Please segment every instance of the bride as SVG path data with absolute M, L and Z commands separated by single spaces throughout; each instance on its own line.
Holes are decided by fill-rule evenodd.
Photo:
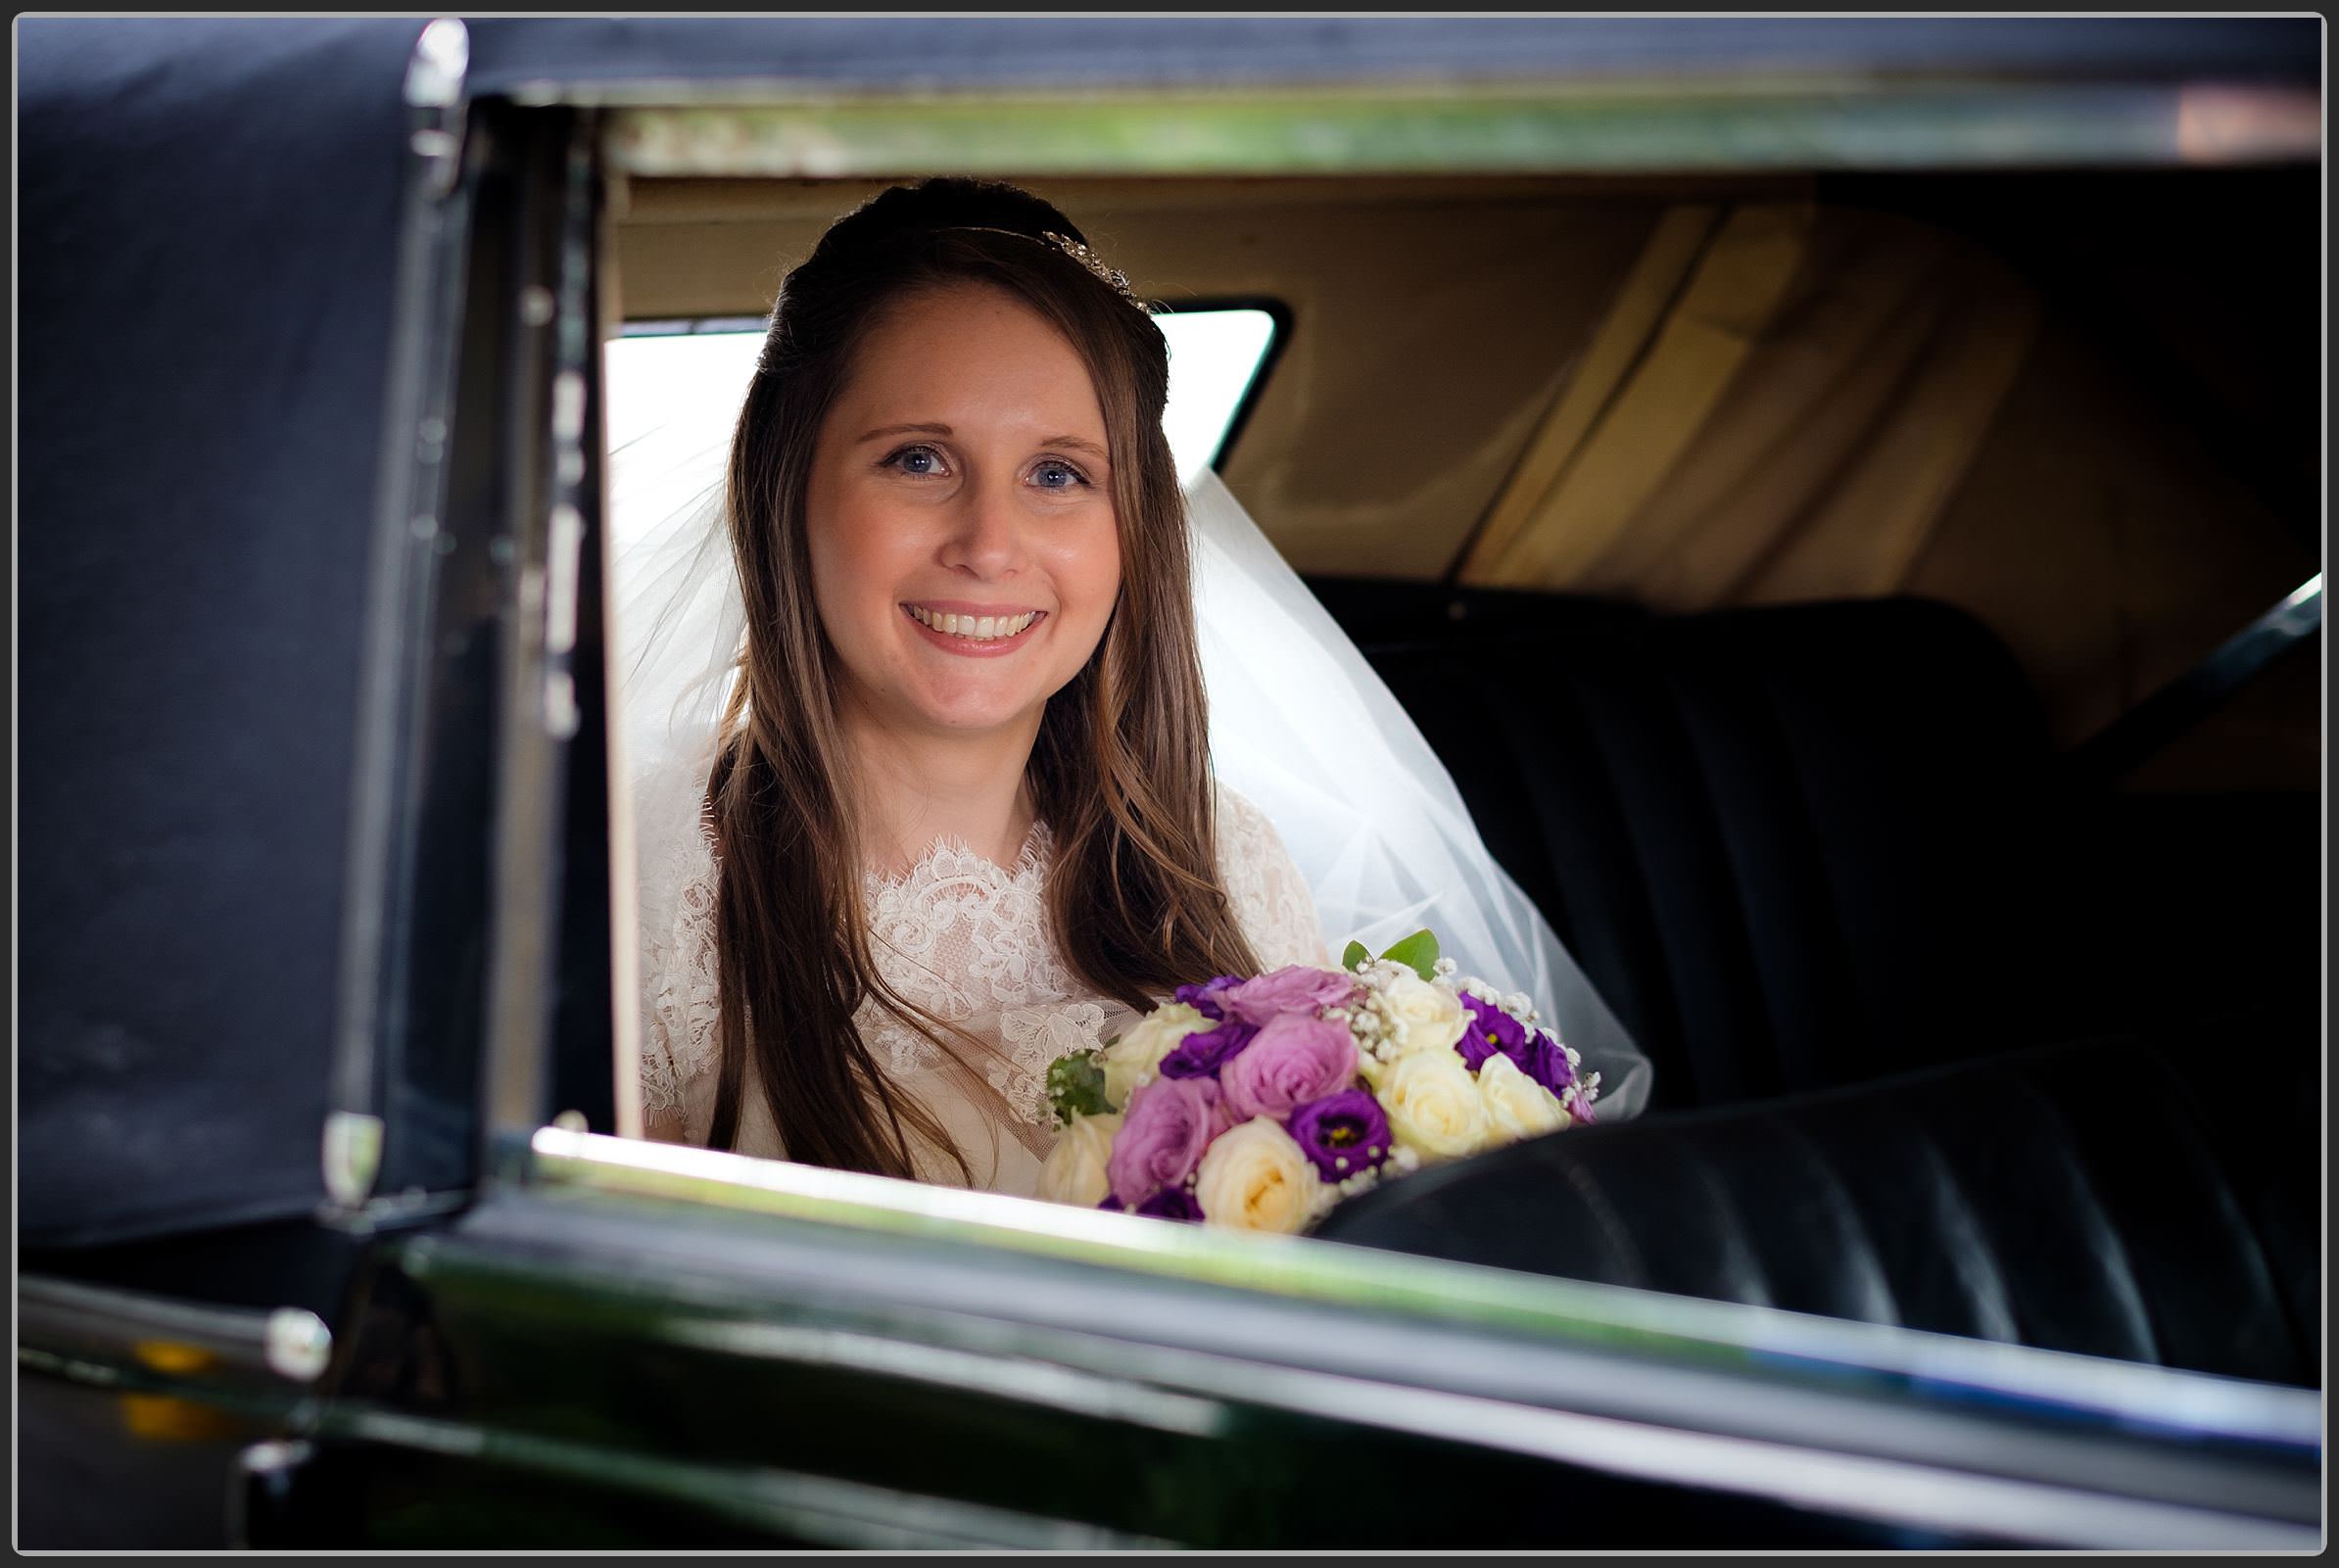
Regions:
M 1057 208 L 1011 186 L 947 178 L 890 190 L 835 223 L 783 284 L 713 506 L 726 540 L 652 585 L 672 605 L 718 605 L 709 670 L 677 701 L 635 662 L 625 696 L 654 719 L 637 742 L 644 1129 L 653 1137 L 1018 1194 L 1034 1194 L 1054 1135 L 1043 1089 L 1050 1062 L 1112 1037 L 1182 982 L 1330 960 L 1316 898 L 1327 895 L 1349 934 L 1480 936 L 1473 969 L 1528 987 L 1607 1080 L 1601 1111 L 1629 1115 L 1646 1093 L 1646 1064 L 1476 839 L 1442 770 L 1408 755 L 1395 777 L 1436 776 L 1411 801 L 1375 800 L 1360 779 L 1310 780 L 1339 753 L 1420 738 L 1280 563 L 1240 518 L 1206 535 L 1201 585 L 1181 484 L 1164 431 L 1168 350 L 1150 314 Z M 1266 813 L 1214 778 L 1213 747 L 1233 709 L 1284 741 L 1280 762 L 1239 742 L 1260 789 L 1308 821 L 1313 889 Z M 1280 593 L 1245 622 L 1282 616 L 1311 645 L 1214 647 L 1195 611 L 1214 581 L 1227 608 L 1264 583 Z M 1409 843 L 1370 821 L 1394 806 L 1432 831 Z M 1354 661 L 1310 692 L 1307 653 Z M 1312 736 L 1347 696 L 1358 722 Z

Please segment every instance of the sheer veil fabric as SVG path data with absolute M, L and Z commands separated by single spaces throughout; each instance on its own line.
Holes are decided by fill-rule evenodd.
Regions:
M 1638 1115 L 1649 1097 L 1650 1065 L 1530 899 L 1489 852 L 1446 768 L 1393 693 L 1214 471 L 1204 469 L 1187 488 L 1194 534 L 1197 616 L 1216 775 L 1272 821 L 1310 887 L 1335 954 L 1352 937 L 1376 952 L 1417 928 L 1429 927 L 1460 972 L 1528 995 L 1601 1081 L 1595 1114 L 1609 1121 Z
M 1602 1081 L 1598 1110 L 1609 1121 L 1638 1114 L 1647 1097 L 1650 1067 L 1527 897 L 1488 854 L 1447 771 L 1385 685 L 1215 474 L 1206 469 L 1186 487 L 1193 525 L 1197 615 L 1220 804 L 1221 864 L 1233 892 L 1288 913 L 1294 873 L 1312 895 L 1321 931 L 1275 931 L 1267 964 L 1339 949 L 1353 936 L 1374 950 L 1426 926 L 1464 972 L 1529 994 Z M 667 427 L 619 448 L 610 462 L 617 731 L 636 851 L 636 921 L 649 935 L 692 927 L 708 891 L 703 784 L 744 623 L 721 505 L 729 445 Z M 1028 1151 L 1006 1150 L 1019 1166 L 1044 1153 L 1044 1129 L 1025 1126 L 1015 1104 L 1031 1089 L 1028 1068 L 995 1044 L 964 1065 L 934 1065 Z M 713 1017 L 715 976 L 703 942 L 644 962 L 641 1018 Z M 1029 865 L 994 871 L 1001 899 Z M 1059 1031 L 1020 1054 L 1079 1043 Z M 1270 867 L 1259 875 L 1242 858 L 1264 844 Z M 753 1123 L 768 1117 L 750 1105 L 742 1117 L 742 1150 Z M 913 1066 L 901 1041 L 890 1042 L 899 1067 Z

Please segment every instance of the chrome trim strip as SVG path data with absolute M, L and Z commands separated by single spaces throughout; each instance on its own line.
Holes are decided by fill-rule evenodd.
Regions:
M 529 357 L 514 379 L 521 393 L 520 427 L 506 432 L 505 461 L 526 471 L 510 478 L 517 509 L 501 524 L 513 551 L 517 596 L 504 621 L 503 710 L 511 718 L 500 728 L 495 778 L 497 826 L 486 996 L 487 1117 L 492 1126 L 529 1127 L 549 1116 L 549 1040 L 558 951 L 569 741 L 579 727 L 573 661 L 581 548 L 594 499 L 585 494 L 588 378 L 594 375 L 598 324 L 591 319 L 598 149 L 587 116 L 563 116 L 556 145 L 528 155 L 526 202 L 545 202 L 551 210 L 541 253 L 523 241 L 518 264 L 530 269 L 520 297 L 519 335 L 509 351 Z
M 406 84 L 415 139 L 400 240 L 390 373 L 359 680 L 330 1105 L 319 1155 L 332 1203 L 350 1211 L 369 1199 L 379 1166 L 381 1039 L 401 1028 L 406 898 L 414 802 L 413 756 L 421 714 L 415 689 L 426 653 L 415 629 L 428 620 L 431 571 L 441 544 L 438 517 L 445 490 L 456 336 L 469 233 L 468 203 L 458 196 L 468 46 L 462 24 L 442 18 L 423 29 Z M 373 1121 L 370 1158 L 352 1159 L 368 1145 L 356 1123 Z
M 50 1358 L 105 1382 L 127 1370 L 202 1383 L 314 1382 L 330 1362 L 334 1337 L 320 1318 L 303 1307 L 232 1308 L 28 1274 L 18 1281 L 19 1360 Z
M 2053 1404 L 2132 1423 L 2320 1451 L 2321 1408 L 2317 1393 L 2004 1344 L 1476 1266 L 1300 1238 L 1253 1235 L 679 1146 L 546 1127 L 532 1137 L 530 1180 L 551 1187 L 683 1201 L 901 1236 L 975 1245 L 1328 1303 L 1709 1362 L 1717 1350 L 1767 1361 L 1874 1372 L 1930 1385 Z
M 730 1355 L 847 1369 L 1027 1403 L 1187 1437 L 1221 1438 L 1233 1431 L 1233 1414 L 1228 1403 L 1062 1362 L 966 1350 L 955 1346 L 808 1324 L 682 1318 L 669 1322 L 661 1333 L 670 1343 Z
M 2146 761 L 2211 712 L 2261 670 L 2298 642 L 2321 630 L 2323 577 L 2319 571 L 2175 679 L 2157 689 L 2077 746 L 2071 755 L 2074 768 L 2102 780 L 2115 779 Z

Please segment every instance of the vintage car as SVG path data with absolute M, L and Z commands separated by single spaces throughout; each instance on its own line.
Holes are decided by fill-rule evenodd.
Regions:
M 18 1536 L 19 1547 L 2032 1547 L 2316 1550 L 2323 1537 L 2320 557 L 2321 24 L 2309 20 L 1015 18 L 675 20 L 20 21 Z M 1215 436 L 1214 462 L 1438 745 L 1481 829 L 1655 1064 L 1650 1110 L 1391 1181 L 1302 1237 L 1261 1237 L 643 1141 L 629 1097 L 637 1041 L 623 774 L 612 754 L 607 345 L 751 325 L 819 227 L 883 183 L 942 171 L 1010 176 L 1055 198 L 1166 309 L 1258 308 L 1273 325 Z

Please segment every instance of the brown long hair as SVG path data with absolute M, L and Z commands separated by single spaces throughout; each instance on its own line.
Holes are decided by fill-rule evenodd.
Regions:
M 1056 845 L 1045 899 L 1053 936 L 1070 967 L 1095 990 L 1142 1010 L 1177 984 L 1257 968 L 1218 879 L 1205 703 L 1192 611 L 1189 540 L 1181 487 L 1161 422 L 1168 390 L 1167 345 L 1152 319 L 1042 234 L 1086 239 L 1054 206 L 1009 185 L 944 178 L 889 190 L 832 225 L 809 258 L 786 276 L 732 445 L 727 493 L 732 542 L 747 614 L 740 667 L 708 786 L 719 856 L 717 926 L 721 1067 L 710 1143 L 735 1145 L 751 1060 L 789 1158 L 834 1166 L 912 1176 L 911 1130 L 969 1168 L 931 1113 L 886 1081 L 853 1021 L 868 998 L 935 1039 L 970 1083 L 962 1038 L 887 987 L 874 967 L 863 902 L 856 798 L 836 708 L 837 663 L 812 595 L 805 511 L 815 437 L 862 341 L 885 309 L 920 290 L 972 281 L 1004 288 L 1055 326 L 1086 364 L 1105 420 L 1122 560 L 1121 593 L 1095 655 L 1047 704 L 1026 774 Z

